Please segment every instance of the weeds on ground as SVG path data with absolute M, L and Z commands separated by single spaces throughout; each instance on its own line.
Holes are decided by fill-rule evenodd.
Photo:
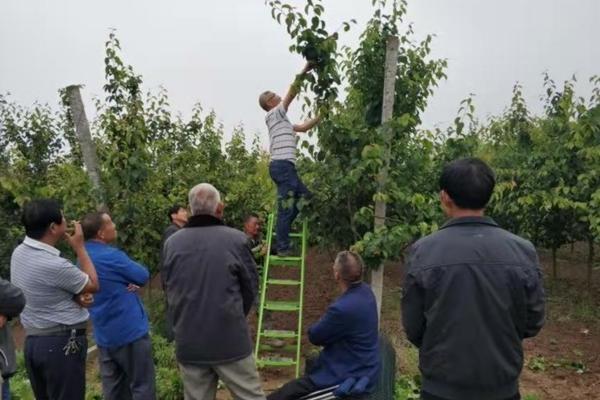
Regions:
M 420 386 L 421 388 L 420 376 L 418 375 L 412 377 L 407 375 L 401 375 L 396 382 L 395 387 L 395 400 L 416 400 L 420 399 Z
M 587 371 L 587 367 L 581 359 L 577 360 L 568 360 L 563 358 L 552 360 L 547 359 L 542 356 L 535 356 L 530 359 L 527 364 L 527 368 L 534 372 L 545 372 L 550 369 L 565 369 L 573 371 L 578 374 L 582 374 Z

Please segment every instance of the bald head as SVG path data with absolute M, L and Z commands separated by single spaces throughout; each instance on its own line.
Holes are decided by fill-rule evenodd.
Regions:
M 341 281 L 347 285 L 360 282 L 362 280 L 364 265 L 362 258 L 356 253 L 349 251 L 341 251 L 336 257 L 334 264 L 334 269 L 337 273 Z
M 189 202 L 192 214 L 193 215 L 202 215 L 200 214 L 217 216 L 221 203 L 220 193 L 218 191 L 214 186 L 208 183 L 201 183 L 192 188 L 189 193 Z

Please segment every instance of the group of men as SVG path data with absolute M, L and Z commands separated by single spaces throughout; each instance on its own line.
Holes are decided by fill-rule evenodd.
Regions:
M 440 202 L 449 221 L 437 232 L 416 242 L 411 248 L 406 269 L 402 299 L 402 320 L 407 338 L 419 348 L 419 363 L 422 374 L 422 400 L 519 400 L 518 380 L 523 363 L 522 340 L 537 334 L 544 323 L 544 296 L 541 273 L 535 249 L 531 243 L 502 229 L 483 213 L 495 186 L 494 172 L 479 159 L 460 159 L 445 166 L 440 178 Z M 23 208 L 24 241 L 14 250 L 11 260 L 11 282 L 0 285 L 0 329 L 5 329 L 6 320 L 20 315 L 25 332 L 25 365 L 36 399 L 79 400 L 85 397 L 85 366 L 89 317 L 97 346 L 104 397 L 108 399 L 156 399 L 154 368 L 147 315 L 136 291 L 148 282 L 149 271 L 113 245 L 118 233 L 109 213 L 101 212 L 88 213 L 69 233 L 60 205 L 51 199 L 29 201 Z M 218 190 L 210 184 L 204 182 L 190 189 L 187 207 L 176 205 L 168 212 L 172 223 L 163 236 L 160 252 L 161 276 L 167 302 L 168 337 L 174 342 L 186 400 L 214 400 L 220 379 L 238 400 L 265 400 L 253 353 L 247 315 L 256 302 L 259 282 L 255 258 L 264 255 L 259 236 L 259 217 L 250 215 L 245 222 L 245 234 L 223 223 L 224 206 Z M 371 289 L 363 282 L 364 266 L 359 255 L 345 250 L 337 255 L 333 267 L 333 277 L 340 289 L 340 296 L 328 307 L 323 317 L 307 330 L 310 342 L 324 348 L 303 375 L 265 397 L 270 400 L 294 400 L 318 390 L 340 384 L 350 378 L 366 381 L 365 394 L 376 389 L 380 367 L 377 305 Z M 296 132 L 304 132 L 317 124 L 318 118 L 292 126 L 286 113 L 311 65 L 307 64 L 283 99 L 271 92 L 261 94 L 258 102 L 265 111 L 271 146 L 270 173 L 278 191 L 277 254 L 284 257 L 294 253 L 288 235 L 302 198 L 311 196 L 295 170 Z M 77 256 L 77 266 L 61 256 L 56 246 L 64 238 Z M 6 356 L 0 358 L 1 375 L 7 378 L 15 369 Z M 7 341 L 0 330 L 0 349 L 4 355 Z
M 4 281 L 0 287 L 0 326 L 18 315 L 25 330 L 25 366 L 36 399 L 75 400 L 85 398 L 85 370 L 88 342 L 88 318 L 92 321 L 94 339 L 97 346 L 103 394 L 105 399 L 156 399 L 155 376 L 147 313 L 136 291 L 149 280 L 148 269 L 130 258 L 126 253 L 114 246 L 117 236 L 116 226 L 107 212 L 92 212 L 74 224 L 71 233 L 58 202 L 48 199 L 38 199 L 25 203 L 22 219 L 26 235 L 22 243 L 14 250 L 11 260 L 11 283 Z M 256 302 L 259 281 L 251 243 L 259 237 L 259 219 L 251 214 L 245 221 L 246 234 L 223 224 L 223 204 L 216 188 L 204 182 L 192 188 L 189 194 L 190 218 L 185 207 L 176 206 L 169 212 L 174 228 L 167 232 L 162 247 L 161 266 L 177 359 L 183 380 L 186 399 L 214 399 L 219 378 L 240 399 L 265 399 L 253 356 L 247 315 Z M 345 251 L 335 260 L 334 275 L 345 293 L 323 319 L 308 331 L 312 343 L 325 346 L 326 350 L 305 379 L 292 382 L 270 395 L 268 399 L 287 399 L 290 394 L 335 384 L 340 378 L 352 373 L 371 377 L 373 384 L 378 365 L 376 304 L 370 289 L 361 281 L 363 266 L 359 256 Z M 361 335 L 354 353 L 341 340 L 333 340 L 350 327 Z M 64 238 L 77 257 L 77 265 L 62 257 L 56 246 Z M 362 308 L 367 312 L 354 315 L 343 327 L 337 318 L 344 313 L 351 315 Z M 368 324 L 364 324 L 366 315 L 370 315 Z
M 476 158 L 453 161 L 443 169 L 440 180 L 440 203 L 449 220 L 439 231 L 416 242 L 409 253 L 402 300 L 402 319 L 407 338 L 419 348 L 420 369 L 423 375 L 422 398 L 430 400 L 510 400 L 519 398 L 518 378 L 523 364 L 522 340 L 537 334 L 544 322 L 544 295 L 536 251 L 531 243 L 502 229 L 483 213 L 495 185 L 494 174 L 486 164 Z M 11 284 L 0 285 L 0 327 L 21 311 L 21 322 L 26 331 L 25 364 L 36 399 L 84 399 L 88 317 L 92 320 L 98 350 L 103 392 L 106 399 L 155 399 L 154 372 L 147 314 L 136 291 L 149 280 L 148 270 L 113 245 L 118 233 L 108 212 L 96 212 L 86 215 L 70 234 L 59 204 L 51 200 L 33 200 L 24 206 L 22 219 L 27 237 L 14 251 L 11 261 Z M 223 203 L 215 186 L 205 183 L 193 187 L 189 194 L 190 219 L 182 206 L 170 214 L 177 227 L 162 245 L 161 265 L 176 351 L 186 399 L 215 399 L 218 379 L 239 399 L 265 399 L 253 355 L 247 316 L 257 299 L 258 273 L 247 235 L 223 224 Z M 379 365 L 377 305 L 370 288 L 362 281 L 364 268 L 360 255 L 346 251 L 337 254 L 332 273 L 342 292 L 319 321 L 308 329 L 308 340 L 324 349 L 303 376 L 286 384 L 265 398 L 272 400 L 297 399 L 316 390 L 340 384 L 347 378 L 367 378 L 367 393 L 377 386 Z M 55 245 L 64 238 L 77 256 L 78 266 L 61 257 Z M 249 226 L 259 222 L 247 220 Z

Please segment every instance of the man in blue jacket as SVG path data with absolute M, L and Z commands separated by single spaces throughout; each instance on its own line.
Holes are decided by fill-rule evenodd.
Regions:
M 315 362 L 307 368 L 307 375 L 289 382 L 266 398 L 269 400 L 292 400 L 318 390 L 341 384 L 348 378 L 368 378 L 367 392 L 373 391 L 379 372 L 378 323 L 376 300 L 370 287 L 362 281 L 364 265 L 360 255 L 344 250 L 337 255 L 333 268 L 334 277 L 343 293 L 327 310 L 324 316 L 314 325 L 310 327 L 308 332 L 310 343 L 324 347 Z
M 94 328 L 94 335 L 99 351 L 99 360 L 104 398 L 110 400 L 155 400 L 155 375 L 150 338 L 148 334 L 149 328 L 148 318 L 136 290 L 147 283 L 149 279 L 149 272 L 145 267 L 132 260 L 122 251 L 110 245 L 116 240 L 117 234 L 115 225 L 107 213 L 95 212 L 84 217 L 82 224 L 88 254 L 95 264 L 102 290 L 96 294 L 90 313 Z

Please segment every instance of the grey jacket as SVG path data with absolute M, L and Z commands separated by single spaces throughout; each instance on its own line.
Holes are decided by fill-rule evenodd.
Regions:
M 21 290 L 4 279 L 0 279 L 0 314 L 5 316 L 9 320 L 18 316 L 25 306 L 25 298 Z M 4 327 L 0 329 L 0 372 L 3 378 L 9 377 L 15 373 L 17 368 L 16 359 L 15 347 L 11 332 L 11 328 L 7 323 Z
M 449 221 L 437 232 L 418 241 L 411 249 L 403 292 L 402 309 L 403 324 L 409 340 L 419 348 L 420 369 L 423 376 L 423 391 L 442 398 L 468 400 L 492 400 L 509 398 L 518 392 L 518 380 L 523 364 L 522 339 L 537 335 L 544 322 L 544 294 L 541 273 L 535 248 L 530 242 L 502 229 L 488 217 L 465 217 Z
M 256 266 L 244 233 L 226 226 L 217 218 L 207 215 L 192 216 L 187 225 L 167 239 L 164 248 L 163 266 L 169 310 L 172 316 L 176 346 L 177 359 L 181 364 L 212 365 L 224 364 L 242 359 L 252 354 L 252 343 L 246 318 L 256 298 L 258 283 Z

